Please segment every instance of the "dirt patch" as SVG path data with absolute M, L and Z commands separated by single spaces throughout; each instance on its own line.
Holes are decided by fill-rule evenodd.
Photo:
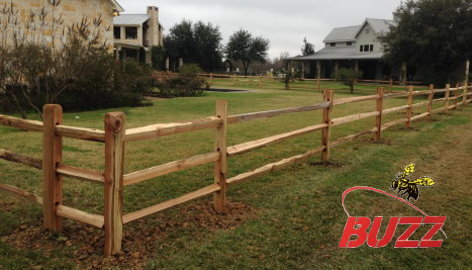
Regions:
M 51 257 L 59 250 L 70 250 L 72 260 L 83 269 L 101 269 L 116 266 L 135 269 L 143 269 L 146 263 L 155 253 L 159 243 L 173 231 L 184 228 L 201 234 L 203 228 L 212 231 L 219 230 L 234 229 L 256 216 L 256 210 L 242 203 L 234 202 L 228 202 L 226 214 L 219 214 L 215 212 L 211 202 L 204 201 L 191 204 L 181 210 L 178 220 L 172 220 L 172 217 L 163 213 L 144 219 L 135 222 L 130 225 L 125 225 L 124 231 L 123 250 L 120 254 L 109 258 L 103 258 L 103 231 L 79 223 L 67 221 L 64 225 L 64 232 L 60 234 L 53 234 L 41 229 L 42 221 L 38 220 L 37 224 L 23 224 L 9 235 L 2 237 L 2 241 L 20 249 L 41 251 L 44 256 Z M 157 225 L 149 226 L 151 220 Z M 43 269 L 40 265 L 34 269 Z

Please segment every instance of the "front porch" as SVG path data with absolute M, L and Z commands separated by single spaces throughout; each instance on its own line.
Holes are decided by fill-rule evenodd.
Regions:
M 119 44 L 115 43 L 115 53 L 116 59 L 120 59 L 121 60 L 130 58 L 142 63 L 150 64 L 152 63 L 151 52 L 148 48 L 140 46 L 127 44 Z
M 333 77 L 337 70 L 344 68 L 352 69 L 362 71 L 362 75 L 361 79 L 368 80 L 399 80 L 400 68 L 398 67 L 387 64 L 380 60 L 371 59 L 365 60 L 339 59 L 341 60 L 300 60 L 292 59 L 293 62 L 299 63 L 302 73 L 302 77 L 307 78 L 325 78 L 329 79 Z

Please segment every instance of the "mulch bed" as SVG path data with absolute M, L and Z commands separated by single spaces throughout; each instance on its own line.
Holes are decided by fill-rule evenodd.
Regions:
M 212 203 L 207 201 L 197 201 L 180 210 L 178 221 L 163 212 L 124 226 L 123 251 L 118 255 L 108 258 L 103 257 L 103 248 L 104 242 L 103 231 L 86 225 L 70 221 L 65 221 L 63 234 L 53 234 L 42 229 L 42 220 L 38 220 L 36 224 L 24 224 L 6 236 L 2 237 L 2 241 L 18 249 L 39 251 L 46 256 L 54 258 L 57 250 L 72 250 L 65 253 L 72 253 L 72 260 L 79 265 L 81 269 L 99 269 L 117 266 L 135 269 L 142 269 L 148 260 L 152 258 L 162 240 L 166 238 L 167 234 L 178 229 L 187 228 L 198 233 L 207 230 L 212 231 L 234 229 L 248 220 L 256 217 L 256 210 L 242 203 L 234 202 L 228 202 L 226 214 L 219 214 L 214 211 Z M 153 219 L 154 226 L 148 226 L 149 219 Z M 34 269 L 45 269 L 41 266 L 35 266 Z

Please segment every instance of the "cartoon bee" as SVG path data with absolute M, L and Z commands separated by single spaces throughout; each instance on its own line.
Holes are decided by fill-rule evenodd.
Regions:
M 415 172 L 415 164 L 411 164 L 406 166 L 403 173 L 399 173 L 396 178 L 392 183 L 391 189 L 395 191 L 398 190 L 397 194 L 402 198 L 406 195 L 408 202 L 412 198 L 418 201 L 419 195 L 418 185 L 427 187 L 435 185 L 434 179 L 427 177 L 420 178 L 412 181 L 409 177 Z

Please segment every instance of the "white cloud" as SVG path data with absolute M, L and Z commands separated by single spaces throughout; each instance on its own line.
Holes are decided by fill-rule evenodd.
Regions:
M 310 42 L 314 43 L 317 50 L 321 48 L 322 41 L 332 28 L 342 26 L 361 24 L 365 18 L 392 18 L 392 13 L 400 4 L 402 0 L 293 0 L 289 1 L 265 0 L 186 0 L 118 0 L 125 9 L 125 13 L 146 13 L 146 6 L 154 5 L 160 8 L 160 21 L 167 30 L 183 19 L 189 19 L 195 21 L 201 20 L 205 22 L 210 22 L 219 26 L 224 38 L 224 44 L 232 33 L 241 28 L 246 29 L 257 36 L 262 35 L 271 41 L 270 57 L 279 56 L 280 52 L 287 51 L 293 56 L 299 54 L 303 38 L 307 37 Z

